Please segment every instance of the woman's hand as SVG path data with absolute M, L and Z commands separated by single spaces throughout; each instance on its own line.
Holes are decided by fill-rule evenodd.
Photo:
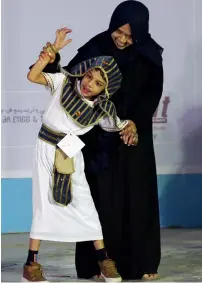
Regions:
M 47 56 L 50 58 L 50 62 L 48 63 L 53 63 L 55 61 L 56 55 L 54 51 L 50 48 L 52 45 L 49 41 L 48 43 L 47 41 L 46 46 L 43 47 L 43 51 L 40 52 L 39 59 L 43 61 L 44 60 L 46 60 Z
M 138 141 L 137 129 L 135 123 L 133 121 L 129 120 L 128 119 L 128 123 L 124 129 L 120 132 L 121 138 L 125 144 L 130 145 L 137 145 Z

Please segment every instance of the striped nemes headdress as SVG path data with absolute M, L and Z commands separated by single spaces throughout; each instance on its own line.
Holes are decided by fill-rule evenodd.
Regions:
M 100 56 L 98 57 L 92 58 L 82 62 L 78 64 L 74 67 L 71 70 L 71 75 L 79 77 L 83 77 L 88 71 L 92 69 L 97 68 L 101 69 L 104 74 L 106 82 L 107 82 L 104 93 L 101 94 L 102 98 L 108 99 L 120 88 L 122 79 L 122 75 L 118 67 L 118 66 L 113 57 L 109 56 Z
M 90 126 L 97 124 L 100 119 L 107 115 L 111 117 L 116 121 L 116 109 L 114 105 L 110 100 L 110 98 L 121 86 L 122 79 L 122 75 L 119 69 L 117 64 L 113 58 L 109 56 L 101 56 L 99 57 L 92 58 L 78 64 L 70 70 L 70 73 L 66 72 L 67 76 L 67 80 L 64 86 L 61 98 L 61 105 L 68 116 L 70 116 L 74 121 L 76 123 L 82 127 Z M 103 72 L 106 82 L 106 86 L 102 93 L 96 97 L 96 101 L 93 108 L 88 104 L 85 100 L 81 99 L 81 96 L 76 89 L 76 83 L 71 84 L 71 77 L 78 79 L 86 75 L 86 73 L 94 68 L 99 69 Z

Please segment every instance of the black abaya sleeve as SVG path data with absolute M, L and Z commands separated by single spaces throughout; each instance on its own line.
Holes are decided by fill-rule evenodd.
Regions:
M 78 49 L 78 52 L 75 57 L 71 60 L 67 66 L 63 67 L 65 69 L 69 71 L 72 70 L 70 69 L 76 65 L 76 64 L 81 63 L 81 62 L 94 57 L 103 55 L 100 50 L 96 42 L 94 43 L 91 41 L 82 47 Z
M 150 69 L 148 82 L 146 86 L 144 91 L 139 99 L 135 101 L 135 105 L 133 104 L 130 105 L 130 110 L 126 112 L 129 114 L 127 119 L 129 119 L 133 120 L 137 127 L 138 131 L 139 132 L 143 131 L 151 124 L 152 118 L 157 108 L 162 95 L 163 89 L 163 67 L 161 66 L 153 65 Z

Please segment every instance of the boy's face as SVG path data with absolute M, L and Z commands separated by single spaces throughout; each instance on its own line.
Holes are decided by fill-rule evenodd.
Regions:
M 94 97 L 98 95 L 104 90 L 106 86 L 106 82 L 105 81 L 101 75 L 100 70 L 90 69 L 83 78 L 81 82 L 81 92 L 84 97 L 89 98 Z

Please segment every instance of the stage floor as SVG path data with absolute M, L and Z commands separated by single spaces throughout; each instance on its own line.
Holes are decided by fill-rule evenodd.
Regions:
M 202 229 L 162 229 L 162 258 L 159 270 L 161 277 L 158 281 L 180 282 L 185 281 L 189 282 L 194 281 L 202 282 Z M 65 243 L 43 242 L 41 246 L 40 255 L 40 263 L 43 265 L 45 274 L 49 281 L 56 282 L 85 281 L 76 279 L 76 273 L 74 265 L 74 256 L 75 244 Z M 2 263 L 1 282 L 18 282 L 21 280 L 22 266 L 26 259 L 28 246 L 29 234 L 2 234 Z

